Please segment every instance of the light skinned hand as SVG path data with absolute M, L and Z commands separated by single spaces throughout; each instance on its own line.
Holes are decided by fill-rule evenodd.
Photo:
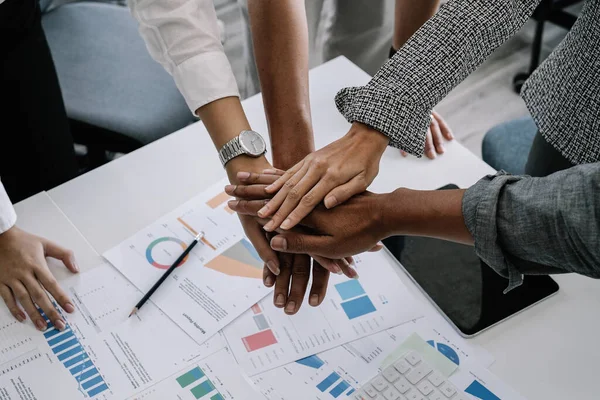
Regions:
M 436 154 L 443 154 L 445 151 L 444 144 L 444 139 L 450 141 L 454 139 L 453 133 L 441 115 L 434 111 L 432 111 L 432 118 L 426 136 L 424 152 L 429 159 L 436 159 Z M 401 150 L 401 154 L 406 157 L 408 154 Z
M 326 208 L 332 208 L 344 202 L 354 195 L 365 191 L 378 173 L 380 160 L 389 140 L 385 135 L 363 124 L 354 123 L 348 133 L 343 137 L 321 149 L 308 155 L 300 162 L 290 169 L 274 183 L 264 189 L 275 196 L 257 214 L 262 218 L 270 217 L 271 221 L 265 226 L 265 231 L 275 231 L 280 227 L 284 229 L 291 229 L 319 204 L 324 201 Z
M 54 306 L 47 292 L 49 292 L 64 311 L 71 313 L 75 311 L 74 307 L 66 293 L 62 290 L 47 265 L 46 256 L 61 260 L 68 270 L 74 273 L 79 271 L 73 252 L 58 245 L 44 238 L 30 234 L 15 226 L 0 235 L 0 295 L 13 316 L 22 323 L 26 320 L 25 312 L 40 332 L 47 328 L 47 324 L 36 305 L 41 309 L 57 329 L 62 330 L 66 327 L 65 322 L 58 311 Z M 25 311 L 18 305 L 17 300 Z
M 355 196 L 343 204 L 333 209 L 328 210 L 320 205 L 301 221 L 301 227 L 312 230 L 310 233 L 293 231 L 284 231 L 280 230 L 280 234 L 271 239 L 271 247 L 277 251 L 292 253 L 308 253 L 330 258 L 340 258 L 366 251 L 376 251 L 382 248 L 380 240 L 388 236 L 382 210 L 385 204 L 384 195 L 378 195 L 368 192 Z M 257 215 L 265 200 L 239 200 L 230 202 L 229 207 L 240 214 L 251 216 Z M 265 223 L 265 219 L 260 222 Z
M 276 181 L 285 171 L 277 169 L 272 168 L 264 170 L 262 173 L 239 172 L 237 176 L 240 185 L 226 185 L 225 192 L 231 196 L 242 199 L 267 199 L 273 196 L 265 191 L 266 187 Z M 343 274 L 351 278 L 356 277 L 356 272 L 352 266 L 354 262 L 352 257 L 337 259 L 331 259 L 316 255 L 310 255 L 322 267 L 332 273 Z M 265 274 L 264 279 L 265 286 L 272 287 L 275 280 L 275 276 L 279 274 L 280 266 L 278 262 L 277 268 L 273 268 L 273 265 L 268 266 L 273 274 Z M 244 226 L 252 227 L 252 235 L 258 238 L 259 234 L 264 237 L 265 233 L 261 228 L 260 232 L 255 232 L 256 221 L 252 223 L 246 220 L 247 216 L 240 215 L 240 218 L 243 222 Z M 271 249 L 267 240 L 263 241 L 261 237 L 261 240 L 257 240 L 263 254 L 268 254 Z M 262 249 L 265 245 L 268 249 Z

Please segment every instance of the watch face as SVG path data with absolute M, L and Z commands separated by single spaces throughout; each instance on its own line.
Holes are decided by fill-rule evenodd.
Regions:
M 263 139 L 257 132 L 251 131 L 243 131 L 240 135 L 240 143 L 243 149 L 249 154 L 255 156 L 259 156 L 263 154 L 266 149 L 266 145 Z

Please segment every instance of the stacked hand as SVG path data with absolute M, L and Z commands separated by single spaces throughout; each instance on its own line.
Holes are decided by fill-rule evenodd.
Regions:
M 443 154 L 445 151 L 444 144 L 444 139 L 449 141 L 453 140 L 454 137 L 450 128 L 443 118 L 436 112 L 432 110 L 430 125 L 427 131 L 424 152 L 429 159 L 436 159 L 436 154 Z M 406 157 L 408 154 L 401 150 L 401 154 Z

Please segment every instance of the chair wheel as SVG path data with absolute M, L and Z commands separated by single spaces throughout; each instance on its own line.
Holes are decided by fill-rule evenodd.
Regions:
M 529 73 L 518 73 L 513 79 L 513 88 L 517 94 L 520 94 L 523 85 L 530 75 Z

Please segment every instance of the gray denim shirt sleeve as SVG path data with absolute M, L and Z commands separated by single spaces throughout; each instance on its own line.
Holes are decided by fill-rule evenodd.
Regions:
M 577 273 L 595 278 L 600 278 L 600 162 L 578 166 L 541 178 L 509 175 L 502 171 L 494 175 L 486 176 L 465 192 L 462 208 L 465 224 L 475 240 L 475 250 L 479 257 L 498 273 L 510 280 L 506 292 L 520 285 L 525 274 Z

